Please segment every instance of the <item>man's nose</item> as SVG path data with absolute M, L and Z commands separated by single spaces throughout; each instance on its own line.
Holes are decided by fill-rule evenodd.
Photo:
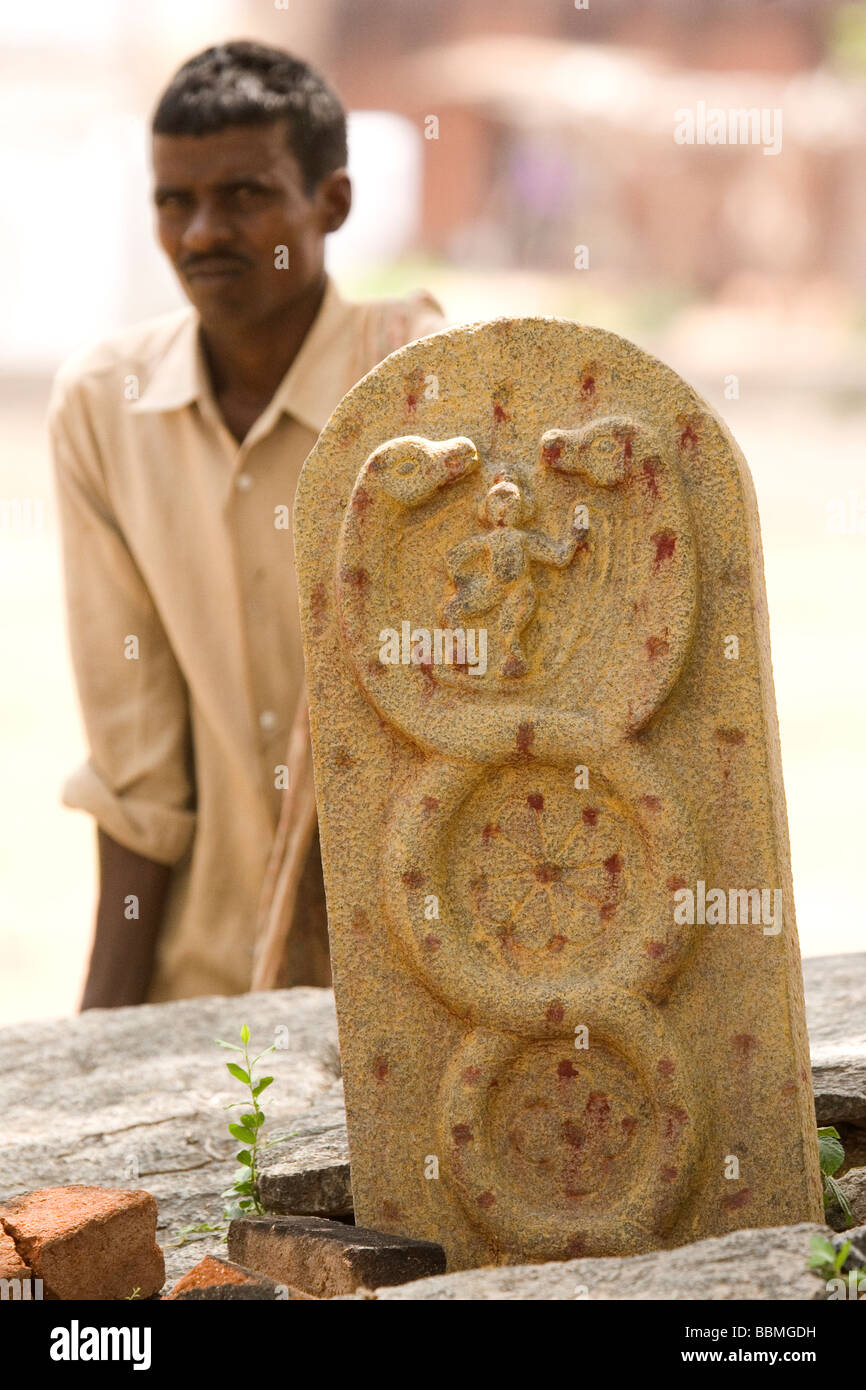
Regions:
M 200 253 L 228 245 L 232 240 L 234 235 L 230 220 L 217 204 L 205 200 L 197 205 L 184 230 L 183 237 L 183 246 L 186 251 Z

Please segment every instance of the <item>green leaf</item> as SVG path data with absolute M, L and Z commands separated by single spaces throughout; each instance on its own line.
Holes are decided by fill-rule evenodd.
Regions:
M 239 1201 L 238 1206 L 244 1211 L 250 1210 L 254 1204 L 252 1198 L 245 1198 Z
M 225 1209 L 225 1218 L 229 1221 L 243 1217 L 246 1214 L 239 1204 L 240 1203 L 234 1203 Z
M 819 1158 L 821 1172 L 827 1176 L 831 1176 L 836 1173 L 844 1161 L 844 1148 L 840 1141 L 837 1130 L 833 1127 L 818 1128 Z
M 216 1039 L 216 1044 L 226 1049 L 241 1052 L 244 1050 L 236 1045 L 220 1039 Z
M 256 1113 L 250 1112 L 249 1113 L 245 1113 L 240 1116 L 240 1123 L 249 1128 L 254 1129 L 257 1125 Z
M 252 1158 L 250 1152 L 247 1150 L 241 1150 L 236 1154 L 237 1161 L 248 1167 L 252 1167 Z
M 837 1180 L 828 1174 L 824 1174 L 824 1201 L 825 1209 L 837 1205 L 849 1226 L 853 1224 L 853 1213 L 844 1191 Z
M 250 1129 L 243 1125 L 231 1123 L 228 1126 L 229 1133 L 235 1138 L 243 1143 L 254 1144 L 256 1139 L 255 1131 Z
M 236 1181 L 233 1186 L 236 1193 L 247 1195 L 251 1195 L 254 1191 L 251 1179 L 248 1178 L 244 1181 Z
M 257 1098 L 267 1086 L 269 1086 L 274 1080 L 274 1076 L 265 1076 L 258 1081 L 253 1087 L 252 1092 L 253 1096 Z
M 226 1063 L 227 1069 L 231 1075 L 246 1085 L 250 1085 L 250 1079 L 248 1073 L 235 1063 Z
M 241 1028 L 240 1033 L 241 1042 L 246 1046 L 248 1044 L 250 1036 L 250 1032 L 248 1027 L 245 1023 Z
M 831 1266 L 835 1265 L 836 1251 L 831 1241 L 825 1237 L 816 1235 L 811 1238 L 810 1249 L 809 1267 L 813 1269 L 823 1269 L 829 1262 Z

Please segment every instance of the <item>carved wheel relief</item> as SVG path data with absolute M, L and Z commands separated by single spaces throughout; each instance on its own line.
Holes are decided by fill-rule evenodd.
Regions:
M 607 416 L 576 431 L 550 430 L 537 442 L 535 460 L 493 465 L 464 437 L 437 442 L 414 436 L 386 442 L 365 461 L 349 502 L 338 545 L 336 583 L 342 633 L 359 682 L 378 713 L 427 755 L 394 800 L 382 857 L 382 900 L 397 947 L 443 1006 L 466 1021 L 467 1032 L 442 1081 L 439 1106 L 443 1178 L 502 1256 L 631 1251 L 656 1244 L 687 1193 L 704 1120 L 688 1082 L 688 1062 L 664 1017 L 664 1000 L 687 960 L 694 933 L 674 925 L 672 893 L 701 874 L 700 848 L 670 779 L 637 736 L 678 680 L 691 642 L 697 599 L 694 543 L 677 479 L 658 440 L 633 418 Z M 436 660 L 422 646 L 395 663 L 381 660 L 382 632 L 485 629 L 485 667 Z M 588 1030 L 589 1048 L 575 1046 L 580 1029 Z

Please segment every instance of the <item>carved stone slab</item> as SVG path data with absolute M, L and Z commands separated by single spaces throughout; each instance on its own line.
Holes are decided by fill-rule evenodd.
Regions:
M 757 515 L 748 468 L 722 422 L 673 372 L 621 338 L 560 319 L 505 319 L 437 334 L 392 355 L 343 399 L 305 465 L 294 513 L 319 815 L 358 1224 L 442 1243 L 451 1267 L 640 1252 L 745 1227 L 821 1219 L 822 1210 Z

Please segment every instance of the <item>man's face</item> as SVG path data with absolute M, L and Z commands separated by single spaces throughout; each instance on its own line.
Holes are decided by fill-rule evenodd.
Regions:
M 320 277 L 324 266 L 324 237 L 344 222 L 351 200 L 349 180 L 342 170 L 323 179 L 311 195 L 306 194 L 300 165 L 289 147 L 285 121 L 259 126 L 237 126 L 205 136 L 155 135 L 153 139 L 154 194 L 158 238 L 204 324 L 255 323 L 289 305 Z

